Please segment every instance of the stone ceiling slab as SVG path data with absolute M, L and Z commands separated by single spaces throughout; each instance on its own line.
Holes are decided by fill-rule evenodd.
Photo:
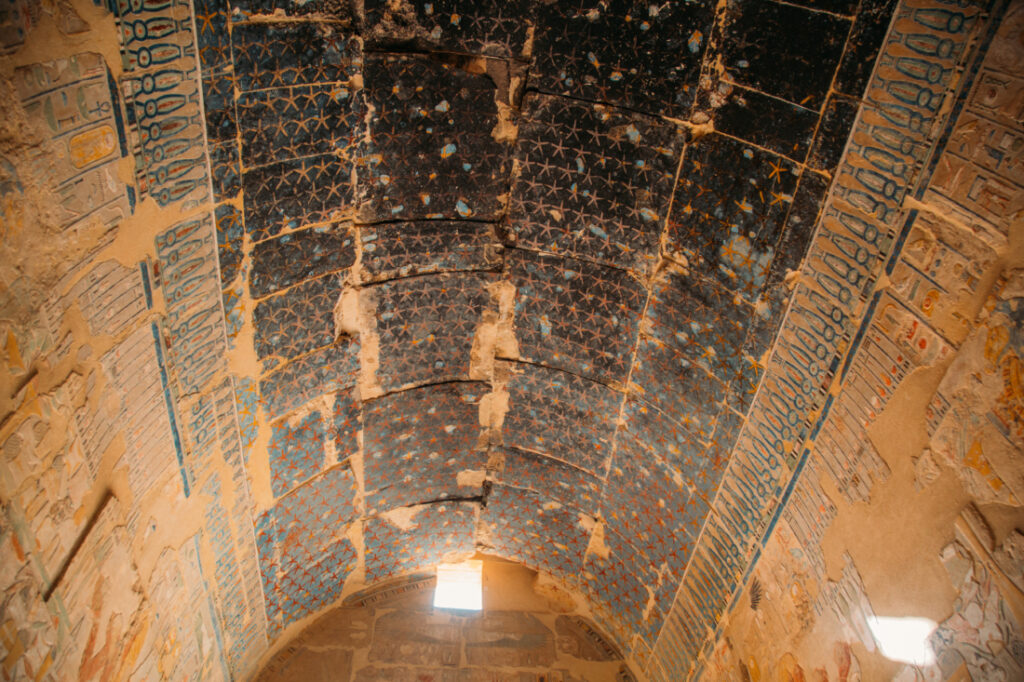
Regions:
M 525 57 L 529 40 L 530 22 L 534 3 L 530 0 L 418 0 L 397 6 L 385 0 L 364 0 L 366 33 L 368 46 L 379 48 L 412 45 L 418 47 L 508 59 Z
M 535 59 L 536 87 L 545 92 L 592 101 L 598 101 L 656 114 L 685 115 L 694 97 L 704 54 L 714 17 L 714 4 L 709 1 L 652 5 L 646 2 L 619 0 L 608 2 L 586 0 L 578 3 L 542 3 L 538 5 Z
M 255 245 L 251 253 L 252 262 L 249 289 L 252 298 L 263 298 L 305 280 L 316 279 L 322 275 L 347 269 L 355 262 L 356 254 L 353 234 L 344 223 L 291 232 Z M 225 285 L 232 278 L 224 277 Z
M 277 162 L 243 172 L 241 180 L 244 203 L 246 232 L 255 241 L 263 240 L 285 230 L 328 221 L 339 211 L 353 205 L 354 193 L 351 183 L 351 166 L 332 153 Z
M 530 93 L 524 102 L 515 155 L 518 171 L 512 190 L 509 219 L 517 247 L 558 253 L 645 273 L 657 260 L 663 223 L 667 215 L 682 137 L 674 125 L 657 118 L 601 105 Z
M 346 535 L 347 526 L 357 517 L 355 507 L 356 481 L 349 466 L 336 466 L 296 489 L 255 520 L 257 543 L 265 593 L 267 597 L 267 616 L 273 631 L 278 632 L 293 621 L 315 612 L 338 598 L 346 576 L 355 566 L 356 558 L 355 549 Z
M 516 331 L 522 359 L 558 368 L 606 383 L 621 383 L 625 381 L 640 319 L 646 300 L 646 292 L 639 282 L 623 271 L 578 260 L 544 255 L 521 250 L 510 251 L 507 258 L 508 275 L 516 287 L 515 312 Z
M 502 459 L 502 468 L 496 477 L 497 481 L 511 487 L 523 488 L 548 497 L 554 502 L 593 515 L 600 509 L 603 479 L 583 469 L 555 458 L 511 447 L 503 447 L 498 449 Z
M 593 609 L 620 647 L 632 649 L 632 636 L 642 628 L 651 594 L 648 590 L 649 584 L 653 584 L 657 574 L 655 568 L 632 562 L 630 556 L 634 555 L 631 546 L 616 534 L 606 533 L 605 540 L 608 550 L 607 555 L 589 554 L 583 571 L 583 589 L 591 600 Z
M 853 19 L 769 0 L 765 2 L 734 3 L 726 24 L 722 53 L 723 64 L 733 82 L 756 89 L 764 93 L 813 110 L 820 110 L 840 62 Z M 815 40 L 808 40 L 807 35 L 815 35 Z
M 272 420 L 282 416 L 319 395 L 355 385 L 359 365 L 359 343 L 344 339 L 318 349 L 266 374 L 259 382 L 262 406 L 266 418 Z
M 488 454 L 480 446 L 479 402 L 487 390 L 483 383 L 466 382 L 425 386 L 382 396 L 366 402 L 364 408 L 364 471 L 367 509 L 371 512 L 453 498 L 481 496 L 484 472 Z
M 367 518 L 364 523 L 365 558 L 367 581 L 371 583 L 448 561 L 457 562 L 473 555 L 476 545 L 475 534 L 479 505 L 471 502 L 450 502 L 412 507 L 408 519 L 402 516 L 391 519 L 380 515 Z
M 353 397 L 353 391 L 349 389 L 335 394 L 328 399 L 316 401 L 305 407 L 305 415 L 294 415 L 271 425 L 271 438 L 268 450 L 272 492 L 278 498 L 298 485 L 336 463 L 344 463 L 359 452 L 358 441 L 360 409 Z
M 366 101 L 370 109 L 368 137 L 361 146 L 360 171 L 360 219 L 365 222 L 425 218 L 468 218 L 494 220 L 504 211 L 498 196 L 508 190 L 508 145 L 494 136 L 499 123 L 495 84 L 486 77 L 422 55 L 369 54 L 365 66 Z
M 257 355 L 263 360 L 269 359 L 281 362 L 289 360 L 311 351 L 331 344 L 335 338 L 334 310 L 341 292 L 341 284 L 336 276 L 329 275 L 301 283 L 279 294 L 260 301 L 254 306 L 255 344 Z
M 669 232 L 669 249 L 683 256 L 691 273 L 695 276 L 713 280 L 725 288 L 738 293 L 752 303 L 758 300 L 768 280 L 777 245 L 782 236 L 801 172 L 800 168 L 788 160 L 724 136 L 714 134 L 702 138 L 689 147 L 680 172 Z
M 507 385 L 510 407 L 504 418 L 502 441 L 505 445 L 549 456 L 600 477 L 605 475 L 611 451 L 611 445 L 623 399 L 622 394 L 603 384 L 566 372 L 541 366 L 522 363 L 501 363 L 509 374 Z
M 390 391 L 406 385 L 469 379 L 472 352 L 478 327 L 482 322 L 485 311 L 492 310 L 489 286 L 498 281 L 497 273 L 441 273 L 390 281 L 364 289 L 375 302 L 376 331 L 379 342 L 379 365 L 377 377 L 383 390 Z
M 438 272 L 501 270 L 501 247 L 496 237 L 494 224 L 468 221 L 429 220 L 425 221 L 390 223 L 361 226 L 359 231 L 362 253 L 360 276 L 365 283 Z
M 582 513 L 570 507 L 564 507 L 554 498 L 542 492 L 496 484 L 491 490 L 486 507 L 481 510 L 480 523 L 483 544 L 490 552 L 519 561 L 532 568 L 544 571 L 571 584 L 578 582 L 590 536 L 589 530 L 581 522 Z

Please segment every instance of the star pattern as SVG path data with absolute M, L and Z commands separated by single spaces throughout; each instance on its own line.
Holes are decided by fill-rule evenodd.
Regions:
M 204 70 L 215 71 L 222 70 L 231 63 L 231 57 L 229 32 L 227 28 L 229 10 L 226 0 L 194 0 L 195 24 L 197 32 L 196 37 L 200 52 L 200 58 L 204 66 Z
M 686 538 L 695 538 L 699 533 L 699 527 L 694 531 L 688 527 L 689 519 L 686 513 L 688 509 L 706 507 L 690 501 L 692 496 L 678 469 L 657 458 L 656 449 L 634 437 L 628 436 L 620 438 L 605 490 L 603 509 L 609 526 L 630 538 L 636 550 L 650 560 L 644 564 L 657 567 L 664 564 L 681 575 L 692 543 Z
M 242 186 L 244 193 L 245 223 L 247 232 L 253 240 L 259 241 L 275 235 L 285 229 L 292 229 L 311 224 L 328 222 L 336 211 L 352 205 L 354 193 L 350 166 L 333 153 L 275 162 L 243 173 Z
M 345 577 L 355 566 L 355 550 L 346 535 L 347 526 L 354 520 L 355 477 L 347 466 L 336 466 L 297 488 L 255 519 L 256 541 L 267 604 L 267 614 L 271 631 L 275 635 L 292 622 L 325 607 L 340 596 Z
M 433 385 L 389 394 L 366 402 L 364 409 L 364 473 L 367 510 L 384 511 L 395 507 L 454 497 L 478 496 L 482 493 L 479 479 L 460 485 L 459 474 L 464 471 L 483 471 L 487 463 L 487 452 L 479 447 L 480 428 L 478 402 L 486 391 L 483 383 L 461 383 Z
M 644 272 L 658 256 L 659 238 L 668 210 L 681 139 L 673 126 L 657 119 L 604 106 L 542 95 L 529 95 L 525 103 L 516 152 L 519 173 L 513 188 L 510 210 L 510 223 L 520 247 L 557 252 Z
M 661 4 L 653 12 L 650 3 L 638 0 L 581 0 L 577 2 L 540 3 L 538 7 L 535 61 L 530 77 L 542 91 L 588 100 L 606 102 L 655 114 L 683 115 L 694 98 L 704 50 L 714 19 L 714 1 Z
M 255 343 L 257 354 L 262 359 L 271 356 L 286 360 L 331 343 L 335 339 L 334 309 L 341 292 L 341 284 L 335 276 L 330 275 L 301 283 L 279 294 L 258 302 L 254 308 Z
M 510 278 L 516 286 L 515 325 L 522 358 L 575 373 L 604 382 L 621 382 L 625 379 L 637 332 L 639 320 L 647 295 L 640 283 L 623 271 L 573 259 L 547 256 L 517 249 L 509 253 L 507 263 Z M 592 344 L 592 339 L 601 339 L 601 345 Z
M 286 421 L 273 425 L 269 453 L 272 491 L 276 496 L 280 496 L 292 489 L 295 485 L 309 478 L 323 468 L 325 452 L 326 429 L 323 416 L 318 410 L 313 410 L 294 425 Z
M 497 280 L 497 275 L 473 273 L 446 274 L 401 279 L 374 286 L 368 289 L 376 302 L 376 320 L 380 349 L 380 363 L 377 376 L 386 391 L 409 384 L 468 378 L 471 354 L 476 330 L 481 323 L 484 310 L 492 307 L 487 285 Z
M 241 213 L 234 206 L 228 205 L 219 205 L 215 212 L 219 260 L 221 281 L 226 285 L 232 283 L 240 272 L 242 257 L 243 226 Z
M 741 298 L 718 284 L 672 269 L 666 269 L 654 282 L 644 331 L 658 342 L 671 349 L 681 367 L 696 366 L 726 385 L 743 366 L 743 348 L 747 338 L 750 321 L 756 317 L 754 309 Z
M 296 85 L 329 82 L 346 83 L 361 71 L 362 55 L 358 40 L 353 36 L 339 35 L 333 27 L 313 22 L 285 22 L 279 23 L 259 22 L 234 25 L 231 33 L 235 71 L 239 89 L 245 91 Z
M 361 147 L 358 168 L 361 219 L 367 222 L 413 218 L 495 219 L 504 209 L 497 196 L 506 191 L 510 167 L 508 145 L 491 135 L 499 122 L 493 82 L 481 75 L 473 75 L 449 65 L 417 56 L 369 55 L 365 66 L 366 102 L 372 109 L 367 139 Z
M 252 250 L 252 269 L 250 277 L 250 293 L 255 298 L 261 298 L 291 286 L 301 281 L 316 278 L 326 274 L 341 271 L 351 266 L 355 261 L 356 256 L 354 238 L 346 226 L 336 224 L 293 232 L 255 244 Z
M 767 284 L 775 253 L 783 233 L 800 172 L 796 165 L 781 157 L 718 134 L 702 137 L 688 149 L 679 176 L 668 233 L 670 250 L 684 257 L 694 275 L 714 280 L 727 289 L 738 293 L 752 303 L 756 302 Z
M 606 470 L 623 395 L 604 385 L 573 374 L 540 366 L 517 363 L 503 363 L 511 375 L 507 385 L 510 406 L 503 423 L 503 441 L 506 445 L 542 454 L 581 469 L 597 477 L 603 477 Z
M 509 447 L 503 447 L 499 449 L 503 459 L 503 467 L 496 479 L 509 487 L 518 487 L 544 495 L 556 503 L 588 513 L 592 513 L 600 507 L 603 482 L 600 478 L 580 468 L 551 457 Z
M 351 146 L 361 134 L 363 111 L 360 94 L 338 84 L 292 86 L 288 88 L 275 88 L 242 93 L 237 103 L 242 145 L 242 159 L 246 166 L 257 166 L 285 159 L 340 152 Z
M 262 408 L 267 419 L 273 420 L 282 416 L 316 396 L 354 385 L 358 366 L 358 342 L 342 340 L 316 350 L 298 358 L 266 374 L 259 382 Z
M 494 226 L 487 223 L 459 221 L 432 220 L 428 221 L 389 223 L 359 227 L 362 249 L 362 274 L 365 281 L 374 281 L 442 271 L 448 272 L 468 270 L 496 270 L 500 268 L 500 246 L 493 234 Z
M 350 389 L 336 393 L 333 397 L 333 408 L 327 412 L 315 406 L 296 422 L 292 420 L 282 420 L 273 424 L 270 444 L 268 450 L 271 475 L 271 488 L 275 496 L 284 495 L 297 485 L 317 474 L 333 462 L 344 462 L 358 451 L 357 433 L 359 429 L 359 411 Z
M 208 139 L 223 143 L 233 143 L 238 133 L 238 126 L 236 121 L 234 96 L 235 80 L 230 73 L 215 73 L 211 74 L 205 74 L 202 81 L 206 122 L 206 128 Z
M 535 491 L 498 484 L 493 486 L 486 507 L 481 510 L 480 523 L 487 551 L 519 561 L 537 570 L 542 570 L 571 584 L 578 583 L 590 532 L 580 523 L 580 511 L 562 506 L 556 499 Z
M 446 561 L 455 562 L 469 558 L 475 552 L 475 533 L 478 506 L 471 503 L 454 502 L 417 507 L 408 527 L 401 528 L 381 516 L 370 517 L 364 522 L 363 531 L 367 582 L 383 580 L 416 570 L 435 566 Z
M 527 0 L 417 0 L 407 4 L 415 13 L 415 30 L 419 37 L 433 46 L 455 52 L 486 55 L 494 57 L 507 58 L 522 56 L 528 39 L 529 22 L 532 12 L 532 3 Z M 386 46 L 393 41 L 387 30 L 395 21 L 406 17 L 398 17 L 385 0 L 366 0 L 365 5 L 365 21 L 369 33 L 368 42 L 372 47 Z
M 715 8 L 710 0 L 657 5 L 630 0 L 536 3 L 525 0 L 410 0 L 400 13 L 384 0 L 366 0 L 365 25 L 355 26 L 346 1 L 198 0 L 194 5 L 206 133 L 214 193 L 218 257 L 229 342 L 260 359 L 260 378 L 235 381 L 243 453 L 258 444 L 256 424 L 265 423 L 273 505 L 256 523 L 271 634 L 336 598 L 357 557 L 346 536 L 353 522 L 361 525 L 367 581 L 385 579 L 482 549 L 548 572 L 592 596 L 595 612 L 624 650 L 642 663 L 650 654 L 702 528 L 715 522 L 709 510 L 765 368 L 761 365 L 790 299 L 778 283 L 803 260 L 829 182 L 793 163 L 799 152 L 735 133 L 727 107 L 714 113 L 716 131 L 693 139 L 664 116 L 689 118 Z M 480 321 L 498 312 L 495 283 L 514 287 L 513 325 L 519 355 L 496 361 L 509 402 L 500 434 L 480 429 L 481 401 L 495 386 L 468 380 Z M 374 312 L 373 376 L 384 395 L 358 398 L 360 340 L 335 337 L 334 312 L 343 282 L 359 286 Z M 523 108 L 502 106 L 515 91 L 502 81 L 502 68 L 516 69 L 532 58 Z M 357 520 L 350 457 L 360 452 L 365 492 Z M 609 554 L 587 552 L 591 524 L 601 521 Z M 421 52 L 392 53 L 396 20 Z M 151 163 L 170 192 L 180 168 Z M 151 161 L 166 144 L 145 130 Z M 138 97 L 129 114 L 142 121 L 147 97 Z M 126 91 L 139 95 L 150 81 L 137 80 Z M 408 505 L 409 519 L 386 513 Z
M 583 589 L 590 599 L 596 616 L 622 650 L 631 650 L 631 636 L 641 628 L 644 610 L 650 598 L 647 586 L 656 584 L 656 571 L 649 566 L 632 560 L 633 552 L 629 544 L 616 533 L 605 531 L 605 543 L 609 550 L 608 555 L 588 554 L 583 571 Z

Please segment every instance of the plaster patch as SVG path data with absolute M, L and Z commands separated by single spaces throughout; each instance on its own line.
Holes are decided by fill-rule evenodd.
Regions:
M 412 506 L 395 508 L 380 514 L 380 516 L 396 527 L 404 531 L 412 530 L 418 525 L 415 519 L 416 515 L 424 509 L 427 505 L 416 505 Z
M 579 513 L 579 525 L 590 534 L 590 538 L 586 551 L 586 556 L 594 555 L 604 559 L 608 559 L 612 552 L 605 542 L 604 532 L 605 528 L 603 521 L 594 518 L 585 514 Z
M 486 470 L 467 470 L 458 471 L 457 478 L 457 485 L 460 487 L 467 487 L 480 488 L 484 483 L 487 477 Z

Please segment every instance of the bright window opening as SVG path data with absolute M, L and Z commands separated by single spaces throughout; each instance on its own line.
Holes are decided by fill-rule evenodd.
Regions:
M 870 617 L 866 619 L 883 655 L 891 660 L 922 666 L 932 665 L 935 661 L 935 655 L 928 641 L 929 636 L 933 633 L 937 626 L 935 622 L 927 618 L 905 617 Z
M 443 608 L 467 610 L 482 610 L 482 561 L 476 560 L 471 560 L 458 564 L 440 564 L 437 568 L 437 581 L 433 604 L 436 608 Z

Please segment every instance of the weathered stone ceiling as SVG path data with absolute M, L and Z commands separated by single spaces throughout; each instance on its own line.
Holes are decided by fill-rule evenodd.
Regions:
M 624 650 L 643 661 L 654 644 L 689 562 L 789 299 L 785 277 L 800 265 L 889 19 L 892 2 L 830 3 L 466 2 L 367 2 L 360 12 L 334 3 L 196 3 L 198 42 L 217 213 L 221 275 L 234 355 L 248 384 L 259 433 L 250 433 L 249 468 L 269 468 L 269 483 L 254 485 L 258 553 L 271 637 L 293 621 L 332 602 L 355 570 L 371 582 L 435 563 L 449 552 L 489 551 L 541 569 L 581 592 Z M 393 510 L 410 509 L 396 524 Z
M 68 480 L 88 492 L 116 479 L 100 502 L 59 524 L 35 563 L 48 593 L 78 615 L 89 597 L 62 576 L 142 573 L 147 586 L 180 564 L 182 590 L 150 596 L 155 613 L 208 596 L 193 629 L 218 633 L 180 655 L 181 666 L 209 670 L 220 650 L 226 675 L 245 676 L 281 634 L 356 589 L 480 550 L 542 571 L 586 598 L 591 613 L 638 672 L 653 679 L 680 680 L 693 671 L 807 461 L 806 443 L 838 409 L 833 393 L 880 302 L 874 284 L 892 273 L 897 243 L 912 229 L 914 201 L 949 138 L 946 122 L 992 11 L 991 3 L 945 0 L 732 0 L 721 2 L 365 1 L 128 0 L 111 3 L 119 48 L 16 68 L 13 80 L 20 107 L 48 125 L 48 143 L 77 150 L 47 167 L 59 229 L 96 237 L 46 296 L 39 329 L 12 342 L 79 368 L 51 382 L 45 410 L 26 397 L 37 369 L 15 371 L 20 415 L 1 427 L 42 448 L 39 424 L 74 424 Z M 55 446 L 22 479 L 34 483 L 66 462 Z M 161 524 L 178 503 L 196 515 L 181 538 Z M 65 629 L 83 633 L 115 618 L 104 611 L 92 621 L 55 616 Z M 941 343 L 920 348 L 900 357 L 902 372 Z M 908 319 L 881 305 L 891 335 Z M 24 34 L 2 33 L 4 51 L 17 50 Z M 142 548 L 178 548 L 159 563 Z M 143 555 L 104 552 L 103 541 Z M 172 636 L 155 626 L 146 642 Z M 22 186 L 4 179 L 3 196 Z

